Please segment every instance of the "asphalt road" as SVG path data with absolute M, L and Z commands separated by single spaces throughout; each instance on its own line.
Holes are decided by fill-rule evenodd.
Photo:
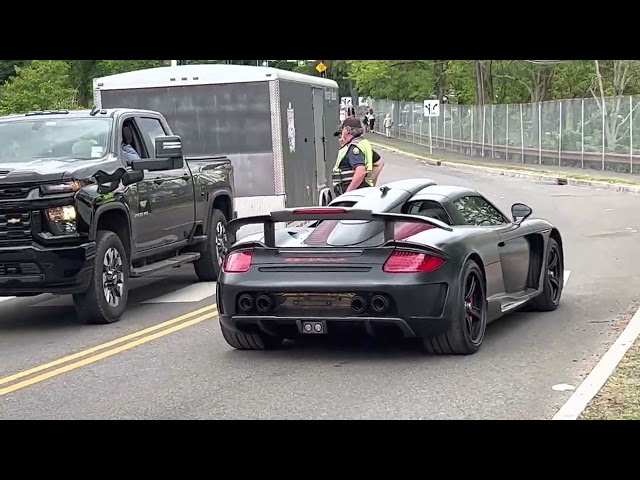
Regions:
M 425 175 L 443 184 L 456 184 L 478 188 L 508 212 L 511 204 L 518 201 L 531 205 L 535 214 L 549 219 L 561 227 L 566 247 L 566 269 L 570 272 L 560 309 L 549 314 L 516 313 L 490 325 L 482 351 L 470 357 L 425 356 L 404 345 L 296 344 L 277 352 L 239 352 L 228 347 L 221 336 L 213 307 L 213 284 L 197 285 L 191 266 L 137 282 L 131 307 L 119 324 L 98 327 L 78 325 L 69 298 L 48 296 L 0 301 L 0 419 L 256 419 L 279 418 L 302 419 L 549 419 L 572 392 L 553 390 L 554 384 L 577 385 L 614 339 L 620 323 L 615 318 L 635 301 L 640 290 L 640 277 L 636 267 L 640 252 L 640 198 L 624 194 L 444 170 L 386 151 L 382 154 L 388 165 L 382 181 Z M 173 324 L 117 342 L 119 338 L 173 319 Z M 95 346 L 87 355 L 55 360 Z M 198 315 L 179 317 L 209 307 Z

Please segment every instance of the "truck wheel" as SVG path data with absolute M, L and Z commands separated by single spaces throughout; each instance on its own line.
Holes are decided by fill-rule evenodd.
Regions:
M 228 329 L 220 322 L 221 331 L 224 338 L 228 345 L 238 350 L 269 350 L 279 348 L 283 343 L 285 338 L 269 336 L 265 334 L 246 334 L 233 331 Z
M 218 209 L 213 209 L 211 220 L 209 227 L 207 245 L 206 249 L 198 260 L 194 262 L 195 272 L 200 281 L 216 281 L 219 276 L 221 270 L 223 257 L 226 252 L 226 228 L 227 220 L 224 214 Z
M 97 244 L 94 266 L 89 288 L 85 293 L 72 295 L 80 319 L 84 324 L 108 324 L 117 322 L 125 311 L 128 299 L 129 261 L 122 243 L 120 239 L 114 232 L 101 230 L 97 232 L 96 240 Z

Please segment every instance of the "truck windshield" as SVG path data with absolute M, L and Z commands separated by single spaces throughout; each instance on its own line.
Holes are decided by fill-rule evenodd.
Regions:
M 53 119 L 33 118 L 26 118 L 25 120 L 0 122 L 0 164 L 28 162 L 39 159 L 80 160 L 99 159 L 106 155 L 112 119 L 99 118 L 57 118 Z

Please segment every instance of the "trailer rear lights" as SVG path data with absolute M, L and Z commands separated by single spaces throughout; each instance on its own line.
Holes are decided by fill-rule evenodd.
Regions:
M 320 207 L 318 208 L 306 208 L 294 209 L 293 212 L 294 214 L 307 215 L 312 215 L 333 214 L 343 214 L 347 213 L 347 210 L 343 208 L 327 207 Z
M 383 267 L 383 271 L 390 273 L 411 273 L 428 272 L 437 269 L 446 261 L 442 258 L 423 253 L 395 250 L 386 261 Z
M 242 250 L 238 251 L 232 252 L 226 256 L 222 267 L 224 272 L 229 273 L 245 273 L 250 269 L 252 261 L 253 251 L 251 250 Z

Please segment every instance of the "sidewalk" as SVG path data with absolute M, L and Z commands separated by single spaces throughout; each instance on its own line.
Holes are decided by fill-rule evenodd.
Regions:
M 569 179 L 575 179 L 582 184 L 601 182 L 612 184 L 640 186 L 640 175 L 597 170 L 534 164 L 524 164 L 492 158 L 473 157 L 460 153 L 433 148 L 433 154 L 429 154 L 429 147 L 394 138 L 388 138 L 383 135 L 370 133 L 366 136 L 373 143 L 410 154 L 412 154 L 447 163 L 504 170 L 504 171 L 537 173 L 543 175 L 552 175 Z

